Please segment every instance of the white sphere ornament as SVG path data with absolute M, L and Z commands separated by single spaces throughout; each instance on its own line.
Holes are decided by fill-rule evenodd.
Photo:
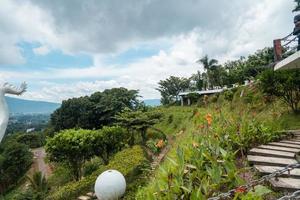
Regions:
M 101 200 L 115 200 L 119 199 L 124 195 L 126 188 L 126 181 L 124 177 L 119 171 L 115 170 L 108 170 L 99 175 L 95 183 L 95 193 L 98 199 Z

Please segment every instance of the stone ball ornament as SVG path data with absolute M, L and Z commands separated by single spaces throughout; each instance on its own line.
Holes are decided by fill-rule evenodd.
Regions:
M 98 199 L 101 200 L 115 200 L 119 199 L 124 195 L 126 188 L 126 181 L 123 175 L 119 171 L 115 170 L 107 170 L 98 176 L 95 183 L 95 193 Z

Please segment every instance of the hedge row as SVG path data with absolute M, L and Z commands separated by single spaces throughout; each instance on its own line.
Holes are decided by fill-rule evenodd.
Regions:
M 91 175 L 86 177 L 81 180 L 76 182 L 72 182 L 66 185 L 61 187 L 56 191 L 48 196 L 46 199 L 49 200 L 66 200 L 75 199 L 79 196 L 94 190 L 93 188 L 97 177 L 105 170 L 114 169 L 119 171 L 125 176 L 127 184 L 131 182 L 133 178 L 133 176 L 140 172 L 140 168 L 147 162 L 143 149 L 139 146 L 134 146 L 131 148 L 125 149 L 117 153 L 111 160 L 108 165 L 102 166 L 96 171 Z

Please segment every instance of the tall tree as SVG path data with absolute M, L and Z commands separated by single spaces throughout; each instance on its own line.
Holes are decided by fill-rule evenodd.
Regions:
M 278 71 L 274 72 L 273 70 L 269 70 L 264 72 L 261 76 L 260 80 L 262 88 L 265 93 L 269 95 L 273 95 L 281 98 L 295 113 L 299 113 L 300 95 L 300 71 L 298 70 L 290 70 L 282 71 L 278 72 Z
M 140 135 L 142 139 L 142 143 L 145 144 L 146 142 L 146 133 L 147 129 L 158 123 L 160 118 L 162 117 L 161 113 L 147 111 L 149 112 L 144 112 L 140 110 L 136 111 L 133 111 L 129 109 L 125 109 L 123 112 L 118 114 L 116 118 L 119 124 L 127 129 L 129 134 L 130 134 L 130 145 L 134 145 L 134 140 L 135 136 L 134 133 L 136 132 L 140 133 Z
M 201 91 L 205 85 L 204 82 L 203 73 L 202 75 L 200 71 L 197 71 L 197 73 L 193 74 L 190 79 L 195 82 L 194 83 L 194 84 L 191 89 L 192 91 L 195 90 Z
M 205 56 L 197 61 L 197 63 L 202 64 L 204 68 L 205 72 L 207 75 L 207 85 L 209 89 L 212 89 L 213 85 L 213 79 L 212 81 L 213 75 L 213 71 L 216 71 L 220 66 L 218 65 L 218 61 L 215 59 L 209 59 L 207 55 L 205 55 Z
M 177 101 L 179 93 L 189 89 L 190 85 L 190 80 L 191 79 L 172 76 L 165 80 L 161 80 L 158 84 L 159 84 L 159 87 L 157 89 L 161 94 L 161 103 L 164 105 L 166 105 Z
M 135 109 L 139 107 L 140 103 L 138 99 L 138 90 L 129 90 L 125 88 L 114 88 L 101 92 L 97 92 L 89 96 L 74 98 L 64 101 L 59 109 L 58 109 L 51 115 L 50 126 L 56 132 L 61 130 L 68 129 L 76 128 L 91 129 L 98 129 L 104 126 L 114 124 L 114 116 L 125 108 Z

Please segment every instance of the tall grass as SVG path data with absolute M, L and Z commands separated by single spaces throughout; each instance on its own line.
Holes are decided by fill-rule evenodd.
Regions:
M 182 107 L 160 108 L 167 117 L 157 126 L 172 135 L 179 130 L 184 129 L 184 134 L 176 137 L 176 143 L 165 161 L 156 172 L 154 176 L 145 187 L 140 188 L 136 195 L 136 199 L 206 199 L 221 192 L 237 187 L 245 181 L 241 178 L 241 174 L 245 166 L 238 166 L 237 159 L 244 159 L 248 150 L 253 147 L 267 142 L 279 140 L 282 136 L 279 131 L 289 126 L 282 126 L 282 116 L 286 111 L 286 107 L 278 107 L 281 103 L 277 101 L 270 103 L 264 101 L 262 94 L 257 93 L 256 88 L 240 88 L 236 92 L 232 101 L 226 101 L 221 95 L 215 103 L 211 103 L 209 107 Z M 242 89 L 244 89 L 244 97 L 239 96 Z

